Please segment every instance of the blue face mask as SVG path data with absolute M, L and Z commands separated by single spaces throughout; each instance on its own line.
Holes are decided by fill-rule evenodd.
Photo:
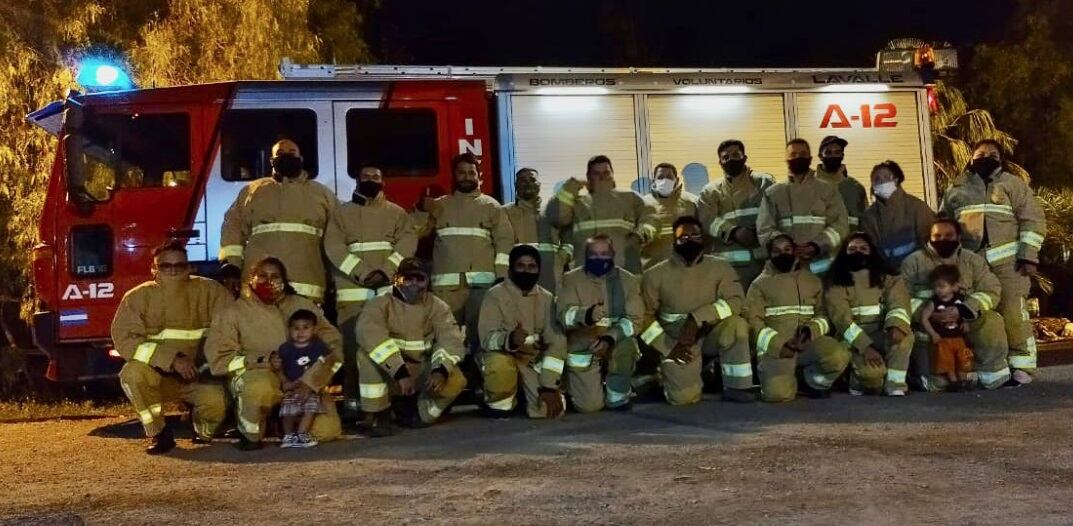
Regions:
M 614 262 L 613 258 L 605 258 L 587 257 L 585 261 L 585 269 L 587 273 L 598 277 L 602 277 L 611 271 L 614 266 Z

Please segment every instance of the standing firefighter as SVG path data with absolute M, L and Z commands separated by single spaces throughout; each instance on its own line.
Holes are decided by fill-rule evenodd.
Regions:
M 840 337 L 853 351 L 850 393 L 854 395 L 883 393 L 889 396 L 905 396 L 907 388 L 906 379 L 913 342 L 911 327 L 909 294 L 903 278 L 893 273 L 867 234 L 856 233 L 849 236 L 836 257 L 828 275 L 829 287 L 825 294 L 827 310 L 835 335 Z
M 810 167 L 812 159 L 808 143 L 802 139 L 793 139 L 787 145 L 787 163 L 789 170 L 789 180 L 768 188 L 761 203 L 757 225 L 761 244 L 768 245 L 776 236 L 787 235 L 792 239 L 796 255 L 803 267 L 816 274 L 826 272 L 841 241 L 848 232 L 847 215 L 845 207 L 836 187 L 817 179 Z
M 674 252 L 675 241 L 673 225 L 677 218 L 684 216 L 697 217 L 698 197 L 686 191 L 675 166 L 669 163 L 661 163 L 654 168 L 651 184 L 651 193 L 643 198 L 647 208 L 654 211 L 653 222 L 657 229 L 655 236 L 642 248 L 643 267 L 646 271 L 671 256 Z
M 640 293 L 640 281 L 635 275 L 615 266 L 615 250 L 612 240 L 607 235 L 599 235 L 586 241 L 584 265 L 565 274 L 560 292 L 557 298 L 557 315 L 567 334 L 569 351 L 565 376 L 565 388 L 578 412 L 595 412 L 605 407 L 625 410 L 631 408 L 632 376 L 639 353 L 635 337 L 635 329 L 643 322 L 644 306 Z M 606 379 L 602 375 L 606 365 Z
M 826 317 L 823 301 L 823 288 L 820 279 L 807 270 L 797 268 L 799 263 L 793 241 L 788 235 L 780 234 L 768 241 L 767 250 L 771 255 L 768 267 L 756 280 L 747 292 L 745 313 L 755 340 L 762 399 L 767 402 L 782 402 L 794 400 L 799 388 L 810 397 L 825 398 L 830 396 L 830 387 L 846 368 L 850 360 L 850 354 L 844 345 L 828 336 L 830 325 Z
M 318 318 L 315 331 L 316 337 L 327 345 L 332 354 L 323 357 L 299 377 L 297 393 L 303 396 L 318 394 L 322 397 L 323 414 L 316 414 L 309 432 L 319 442 L 332 440 L 341 434 L 341 426 L 335 405 L 324 390 L 342 363 L 343 354 L 341 334 L 323 316 L 319 308 L 310 300 L 295 293 L 289 281 L 286 267 L 279 259 L 268 257 L 251 266 L 246 294 L 214 318 L 206 342 L 205 352 L 213 374 L 229 377 L 231 391 L 237 403 L 238 428 L 242 435 L 237 448 L 245 450 L 259 449 L 264 435 L 267 415 L 283 400 L 276 352 L 288 339 L 288 322 L 294 313 L 303 309 L 315 313 Z
M 568 179 L 549 204 L 547 213 L 553 224 L 561 228 L 571 228 L 574 245 L 574 266 L 581 266 L 585 260 L 585 246 L 576 241 L 599 235 L 607 236 L 616 246 L 615 265 L 633 273 L 641 273 L 641 248 L 657 234 L 652 211 L 639 195 L 629 190 L 619 190 L 615 188 L 614 172 L 609 157 L 598 155 L 587 161 L 586 184 L 574 178 Z M 582 187 L 587 187 L 588 195 L 578 195 Z
M 717 362 L 722 373 L 724 400 L 739 402 L 754 402 L 756 397 L 748 390 L 753 384 L 748 325 L 740 315 L 744 300 L 744 294 L 734 271 L 727 262 L 704 254 L 704 238 L 700 221 L 690 216 L 678 218 L 673 225 L 675 254 L 644 273 L 642 280 L 642 293 L 646 307 L 646 319 L 651 324 L 641 333 L 641 339 L 662 355 L 660 367 L 665 397 L 674 406 L 700 402 L 702 389 L 701 371 L 705 360 L 713 365 Z
M 982 256 L 961 247 L 959 239 L 961 235 L 959 222 L 949 219 L 939 219 L 932 225 L 930 242 L 926 247 L 912 254 L 903 261 L 901 270 L 909 287 L 915 331 L 915 344 L 911 359 L 916 386 L 929 391 L 941 391 L 948 387 L 944 376 L 933 374 L 931 339 L 921 323 L 922 307 L 933 296 L 933 289 L 929 278 L 933 270 L 940 265 L 954 265 L 959 269 L 961 290 L 967 298 L 958 308 L 958 313 L 948 310 L 948 316 L 938 311 L 931 318 L 933 326 L 957 321 L 957 314 L 969 324 L 968 342 L 973 350 L 980 385 L 987 389 L 995 389 L 1003 386 L 1012 377 L 1007 363 L 1008 343 L 1002 317 L 994 310 L 1003 291 L 999 281 L 989 268 L 986 261 Z
M 816 166 L 816 178 L 836 187 L 846 209 L 849 231 L 857 231 L 860 227 L 860 219 L 863 215 L 868 205 L 867 192 L 863 185 L 855 179 L 849 176 L 848 171 L 844 163 L 844 151 L 849 141 L 836 136 L 828 136 L 822 139 L 819 148 L 821 163 Z
M 524 391 L 527 413 L 532 418 L 557 418 L 564 410 L 560 381 L 565 366 L 566 352 L 566 340 L 555 318 L 554 296 L 536 283 L 541 276 L 541 254 L 531 245 L 518 245 L 510 252 L 509 279 L 491 288 L 482 304 L 479 327 L 483 351 L 480 358 L 484 384 L 485 402 L 491 417 L 508 417 L 514 409 L 519 383 Z
M 190 275 L 191 270 L 184 245 L 173 242 L 154 249 L 152 268 L 154 280 L 142 284 L 129 291 L 121 301 L 111 325 L 111 336 L 117 351 L 126 361 L 119 375 L 121 386 L 134 407 L 151 443 L 146 451 L 150 454 L 163 454 L 175 446 L 173 433 L 166 425 L 161 405 L 175 396 L 193 407 L 193 422 L 196 441 L 209 441 L 225 417 L 227 404 L 224 383 L 212 378 L 204 369 L 205 358 L 202 349 L 204 334 L 215 315 L 234 300 L 226 288 L 212 280 Z
M 1044 215 L 1030 187 L 1018 177 L 1003 170 L 1001 148 L 995 140 L 983 140 L 974 146 L 973 159 L 967 171 L 955 180 L 944 196 L 940 213 L 957 220 L 962 226 L 961 240 L 964 247 L 984 257 L 1002 285 L 1001 299 L 995 307 L 1003 317 L 1009 345 L 1009 365 L 1013 370 L 1013 380 L 1020 385 L 1030 383 L 1037 364 L 1036 344 L 1025 303 L 1030 289 L 1030 277 L 1037 272 L 1038 256 L 1046 230 Z
M 424 427 L 436 421 L 466 386 L 466 379 L 457 366 L 466 354 L 461 334 L 448 305 L 444 301 L 428 292 L 430 274 L 426 264 L 417 258 L 406 258 L 401 262 L 395 275 L 391 294 L 377 297 L 368 302 L 359 319 L 357 328 L 359 344 L 358 365 L 363 410 L 372 415 L 371 435 L 377 436 L 391 435 L 392 406 L 403 425 L 410 427 Z M 392 397 L 400 397 L 395 404 Z
M 730 263 L 737 272 L 742 288 L 746 290 L 762 270 L 765 256 L 758 242 L 757 219 L 760 204 L 767 189 L 775 184 L 771 175 L 753 171 L 746 163 L 745 146 L 741 141 L 733 139 L 722 142 L 718 147 L 717 153 L 725 178 L 709 184 L 702 190 L 698 205 L 699 219 L 705 227 L 707 233 L 714 241 L 712 254 Z
M 330 216 L 337 205 L 337 200 L 330 189 L 312 180 L 302 166 L 303 161 L 296 143 L 285 138 L 272 147 L 272 176 L 259 179 L 245 186 L 224 216 L 221 235 L 220 261 L 244 268 L 243 276 L 250 275 L 251 265 L 267 256 L 275 257 L 283 261 L 294 279 L 291 285 L 297 293 L 319 303 L 324 297 L 326 275 L 323 262 L 322 237 Z
M 503 208 L 511 224 L 515 239 L 515 246 L 523 244 L 532 246 L 540 252 L 542 261 L 539 285 L 553 294 L 556 292 L 565 267 L 573 256 L 573 246 L 562 241 L 559 229 L 551 223 L 541 209 L 540 184 L 537 170 L 530 168 L 522 168 L 515 175 L 516 203 L 506 204 Z
M 336 289 L 336 302 L 339 324 L 344 340 L 344 384 L 345 408 L 353 415 L 359 408 L 358 377 L 356 367 L 356 323 L 364 305 L 375 296 L 390 293 L 391 280 L 403 258 L 413 256 L 417 239 L 406 213 L 401 207 L 387 200 L 384 194 L 382 170 L 374 166 L 363 166 L 358 173 L 358 184 L 351 201 L 342 205 L 335 210 L 325 232 L 324 243 L 325 252 L 333 266 L 333 273 Z
M 449 305 L 459 325 L 465 326 L 467 347 L 472 353 L 479 347 L 477 324 L 481 302 L 487 290 L 499 278 L 506 277 L 508 254 L 514 243 L 514 235 L 509 220 L 497 201 L 480 190 L 481 177 L 478 160 L 470 153 L 455 156 L 451 163 L 455 187 L 454 192 L 433 202 L 428 224 L 435 234 L 433 263 L 434 273 L 431 280 L 433 292 Z
M 869 234 L 876 246 L 887 259 L 895 270 L 899 269 L 903 260 L 910 254 L 921 248 L 927 243 L 931 226 L 935 218 L 935 214 L 927 204 L 918 198 L 905 192 L 902 187 L 905 177 L 903 171 L 897 163 L 888 160 L 875 166 L 871 174 L 872 188 L 875 200 L 866 210 L 861 219 L 861 230 Z

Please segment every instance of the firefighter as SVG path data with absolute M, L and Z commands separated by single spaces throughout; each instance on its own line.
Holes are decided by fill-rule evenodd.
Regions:
M 313 180 L 302 167 L 303 159 L 296 143 L 284 138 L 273 145 L 271 162 L 272 175 L 252 182 L 243 188 L 224 216 L 221 234 L 220 260 L 243 268 L 245 277 L 249 276 L 253 264 L 267 256 L 277 257 L 287 266 L 294 280 L 291 285 L 297 293 L 318 303 L 323 301 L 326 277 L 322 252 L 322 236 L 330 216 L 337 205 L 337 200 L 332 190 Z
M 368 301 L 357 324 L 359 346 L 358 363 L 362 409 L 371 416 L 371 435 L 380 437 L 392 434 L 392 407 L 403 425 L 416 428 L 425 427 L 437 421 L 466 386 L 466 379 L 458 366 L 467 353 L 459 328 L 447 303 L 429 292 L 430 272 L 427 264 L 418 258 L 407 258 L 402 261 L 393 277 L 391 293 Z M 394 404 L 391 397 L 400 397 Z
M 821 162 L 816 167 L 816 178 L 836 187 L 846 209 L 849 232 L 858 231 L 860 227 L 860 219 L 868 205 L 867 191 L 862 184 L 848 174 L 848 170 L 844 163 L 844 152 L 848 143 L 845 139 L 835 136 L 827 136 L 822 139 L 819 148 Z
M 130 400 L 151 443 L 146 452 L 151 455 L 166 453 L 175 447 L 173 432 L 167 425 L 162 410 L 162 404 L 176 397 L 194 408 L 192 416 L 196 444 L 210 441 L 226 414 L 226 395 L 223 383 L 207 374 L 202 346 L 204 335 L 214 315 L 234 301 L 226 288 L 213 280 L 192 275 L 184 243 L 172 242 L 154 249 L 152 266 L 153 280 L 140 285 L 127 292 L 121 301 L 111 325 L 111 336 L 116 350 L 126 361 L 118 376 L 124 392 Z
M 729 262 L 737 272 L 742 288 L 746 290 L 763 269 L 765 256 L 759 244 L 756 226 L 760 203 L 766 190 L 775 184 L 772 175 L 754 171 L 746 164 L 748 159 L 745 153 L 745 145 L 740 140 L 730 139 L 718 144 L 717 153 L 725 177 L 709 184 L 702 190 L 698 204 L 698 216 L 712 240 L 713 255 Z
M 485 293 L 498 279 L 506 276 L 508 254 L 514 243 L 514 234 L 507 216 L 495 199 L 482 193 L 480 189 L 481 175 L 477 158 L 470 153 L 455 156 L 451 163 L 455 186 L 454 192 L 433 202 L 429 217 L 428 227 L 435 235 L 433 262 L 434 273 L 431 278 L 432 291 L 449 305 L 458 323 L 465 328 L 465 337 L 468 349 L 474 353 L 479 347 L 477 322 L 481 303 Z
M 554 296 L 538 284 L 541 276 L 542 256 L 536 248 L 529 245 L 518 245 L 511 250 L 509 257 L 509 278 L 490 289 L 481 308 L 479 329 L 482 351 L 480 358 L 486 408 L 490 416 L 497 418 L 508 417 L 514 409 L 519 383 L 524 391 L 527 412 L 530 418 L 557 418 L 563 414 L 564 400 L 560 390 L 560 380 L 565 366 L 566 354 L 566 340 L 555 316 Z
M 874 394 L 882 393 L 891 396 L 905 396 L 907 388 L 906 379 L 913 342 L 911 327 L 909 294 L 903 278 L 892 271 L 868 235 L 859 232 L 850 235 L 843 243 L 828 275 L 828 288 L 825 294 L 827 312 L 835 335 L 843 340 L 853 352 L 849 391 L 851 395 Z
M 785 234 L 791 237 L 802 268 L 820 275 L 829 268 L 833 254 L 848 231 L 847 212 L 837 188 L 830 184 L 819 180 L 810 169 L 812 159 L 808 142 L 799 138 L 788 141 L 786 155 L 789 172 L 789 181 L 776 184 L 766 190 L 760 206 L 757 224 L 760 242 L 766 246 L 774 237 Z
M 657 235 L 653 211 L 636 192 L 616 189 L 612 161 L 602 154 L 588 159 L 586 175 L 587 182 L 583 183 L 575 178 L 569 178 L 549 204 L 547 213 L 553 224 L 561 228 L 571 228 L 573 240 L 584 239 L 599 235 L 607 235 L 617 247 L 615 265 L 632 273 L 641 273 L 641 248 Z M 583 266 L 585 259 L 585 246 L 574 242 L 574 267 Z M 578 195 L 582 187 L 587 187 L 588 195 Z
M 746 296 L 745 314 L 755 343 L 762 398 L 765 402 L 784 402 L 793 400 L 799 390 L 809 397 L 826 398 L 830 396 L 830 387 L 846 368 L 850 360 L 850 352 L 844 345 L 828 336 L 830 325 L 825 313 L 822 282 L 815 274 L 803 268 L 798 256 L 801 252 L 788 234 L 777 234 L 767 242 L 766 251 L 771 255 L 766 269 L 753 283 Z
M 874 166 L 871 175 L 872 191 L 875 199 L 861 218 L 861 230 L 869 234 L 876 246 L 895 270 L 899 269 L 902 261 L 911 253 L 925 246 L 928 241 L 930 229 L 935 217 L 933 210 L 922 200 L 905 192 L 902 186 L 905 178 L 904 173 L 898 164 L 889 160 Z
M 648 270 L 673 254 L 675 242 L 673 224 L 678 218 L 684 216 L 697 217 L 698 197 L 686 190 L 675 166 L 670 163 L 660 163 L 654 168 L 650 194 L 643 197 L 646 208 L 654 211 L 653 222 L 657 230 L 652 239 L 643 247 L 641 256 L 644 270 Z
M 323 316 L 319 308 L 309 299 L 296 293 L 291 285 L 285 265 L 277 258 L 267 257 L 252 265 L 244 295 L 215 317 L 208 332 L 205 353 L 213 374 L 228 377 L 231 392 L 237 404 L 238 428 L 241 434 L 237 447 L 242 450 L 261 449 L 266 427 L 266 420 L 273 408 L 282 401 L 281 385 L 274 357 L 278 347 L 287 341 L 288 321 L 294 312 L 303 309 L 317 313 L 316 336 L 331 349 L 332 354 L 309 368 L 301 378 L 299 389 L 309 393 L 322 393 L 324 413 L 316 415 L 310 433 L 320 442 L 332 440 L 341 435 L 341 424 L 334 404 L 324 390 L 334 373 L 342 366 L 343 354 L 341 334 Z
M 1003 169 L 1001 147 L 995 140 L 983 140 L 974 146 L 972 160 L 966 172 L 956 179 L 944 195 L 940 213 L 958 221 L 962 227 L 962 243 L 964 247 L 984 257 L 1002 285 L 1002 294 L 996 309 L 1003 318 L 1010 347 L 1009 365 L 1013 371 L 1012 379 L 1019 385 L 1030 384 L 1037 365 L 1036 341 L 1025 303 L 1031 287 L 1030 278 L 1037 273 L 1038 256 L 1046 231 L 1045 218 L 1038 201 L 1030 187 L 1018 177 Z
M 377 166 L 365 165 L 359 169 L 356 188 L 351 201 L 342 205 L 335 210 L 325 231 L 324 248 L 331 265 L 335 284 L 337 317 L 344 341 L 344 407 L 349 415 L 355 415 L 360 408 L 356 360 L 357 344 L 355 327 L 363 306 L 374 296 L 390 293 L 391 279 L 403 258 L 413 256 L 417 241 L 416 234 L 404 209 L 388 200 L 383 191 L 383 173 Z
M 672 224 L 674 235 L 673 255 L 645 272 L 642 278 L 642 294 L 646 308 L 645 321 L 649 324 L 639 337 L 661 355 L 660 369 L 665 397 L 672 406 L 700 402 L 702 390 L 701 369 L 705 362 L 718 363 L 722 373 L 723 399 L 736 402 L 755 402 L 756 396 L 747 390 L 753 385 L 748 325 L 740 315 L 744 300 L 744 295 L 736 273 L 727 262 L 704 253 L 703 229 L 699 220 L 692 216 L 682 216 Z
M 535 247 L 542 255 L 540 286 L 554 295 L 560 282 L 565 268 L 573 256 L 573 247 L 568 243 L 563 242 L 558 228 L 551 224 L 546 215 L 541 209 L 540 184 L 537 171 L 532 168 L 522 168 L 516 172 L 515 181 L 516 201 L 503 207 L 512 226 L 515 246 L 526 244 Z
M 599 234 L 586 241 L 583 266 L 565 273 L 556 303 L 557 316 L 568 337 L 568 352 L 564 384 L 575 409 L 584 413 L 598 411 L 605 407 L 616 410 L 627 410 L 631 408 L 631 379 L 639 352 L 634 335 L 644 316 L 644 304 L 640 294 L 640 280 L 627 270 L 617 267 L 614 243 L 609 235 Z M 606 379 L 601 373 L 606 367 Z
M 937 219 L 930 230 L 930 240 L 927 246 L 904 259 L 901 268 L 911 295 L 912 318 L 914 322 L 915 343 L 911 359 L 912 379 L 915 386 L 927 391 L 946 390 L 947 382 L 943 376 L 931 374 L 931 339 L 921 324 L 920 316 L 922 304 L 933 296 L 929 276 L 936 266 L 945 264 L 958 266 L 961 277 L 961 290 L 967 298 L 959 310 L 962 318 L 969 322 L 968 342 L 973 350 L 980 385 L 987 389 L 995 389 L 1004 385 L 1012 377 L 1006 361 L 1008 349 L 1007 338 L 1002 317 L 994 310 L 1002 294 L 1001 284 L 982 256 L 962 247 L 959 238 L 963 238 L 959 223 L 951 219 Z M 949 322 L 940 312 L 931 316 L 934 324 Z

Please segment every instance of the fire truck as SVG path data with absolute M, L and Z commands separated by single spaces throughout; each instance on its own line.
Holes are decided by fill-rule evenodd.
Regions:
M 815 145 L 827 134 L 847 138 L 847 171 L 867 186 L 872 165 L 891 158 L 905 168 L 905 189 L 934 205 L 936 196 L 928 121 L 930 93 L 925 78 L 914 68 L 796 70 L 501 68 L 305 65 L 283 61 L 282 80 L 230 82 L 170 87 L 75 93 L 27 116 L 30 121 L 60 138 L 31 263 L 38 308 L 31 325 L 35 344 L 49 359 L 48 378 L 65 382 L 112 378 L 122 364 L 109 339 L 109 325 L 123 293 L 150 278 L 151 248 L 171 239 L 183 239 L 200 274 L 212 276 L 218 268 L 222 217 L 244 185 L 267 174 L 270 145 L 288 137 L 300 145 L 307 173 L 349 201 L 359 164 L 372 161 L 384 170 L 388 198 L 409 208 L 429 184 L 450 189 L 449 159 L 467 151 L 482 158 L 483 190 L 506 203 L 514 198 L 513 175 L 522 166 L 539 170 L 545 202 L 567 178 L 583 177 L 587 158 L 604 153 L 613 160 L 617 185 L 647 192 L 647 177 L 658 162 L 675 163 L 692 193 L 721 176 L 715 145 L 728 138 L 743 140 L 751 167 L 781 177 L 785 174 L 784 149 L 789 138 L 803 137 Z

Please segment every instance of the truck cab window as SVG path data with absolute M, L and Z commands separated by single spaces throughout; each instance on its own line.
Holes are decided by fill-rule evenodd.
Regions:
M 357 177 L 362 163 L 373 163 L 382 169 L 385 177 L 425 177 L 436 176 L 438 169 L 438 131 L 436 115 L 433 109 L 369 109 L 350 109 L 346 115 L 347 151 L 347 171 L 353 177 Z
M 190 157 L 190 121 L 186 113 L 134 114 L 97 114 L 87 118 L 81 132 L 83 169 L 86 176 L 86 190 L 101 201 L 107 199 L 112 191 L 119 188 L 183 187 L 191 184 Z
M 304 168 L 311 177 L 316 178 L 318 167 L 317 144 L 317 116 L 315 111 L 310 109 L 239 109 L 227 111 L 223 118 L 221 133 L 221 177 L 227 181 L 249 181 L 270 175 L 271 145 L 282 139 L 291 139 L 297 143 L 304 159 Z

